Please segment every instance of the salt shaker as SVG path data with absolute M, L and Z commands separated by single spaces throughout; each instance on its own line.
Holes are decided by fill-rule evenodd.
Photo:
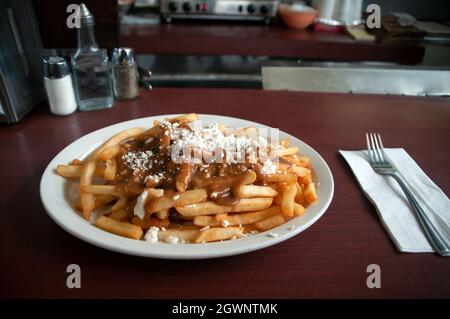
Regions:
M 133 99 L 139 96 L 139 77 L 137 67 L 134 56 L 134 50 L 130 48 L 114 48 L 112 56 L 113 89 L 116 100 L 126 100 Z
M 75 96 L 69 64 L 67 62 L 63 57 L 55 56 L 53 57 L 46 57 L 43 59 L 44 73 L 44 84 L 50 107 L 51 112 L 56 115 L 69 115 L 77 110 L 77 104 Z

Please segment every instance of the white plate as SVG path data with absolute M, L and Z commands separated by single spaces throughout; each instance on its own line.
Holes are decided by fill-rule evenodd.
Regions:
M 324 159 L 311 147 L 298 139 L 284 132 L 280 132 L 280 139 L 290 137 L 292 145 L 300 147 L 300 152 L 311 159 L 318 184 L 317 192 L 320 200 L 307 208 L 305 215 L 297 217 L 282 225 L 270 231 L 235 240 L 214 243 L 200 244 L 182 244 L 152 243 L 125 238 L 104 231 L 94 226 L 82 218 L 73 208 L 73 199 L 77 191 L 76 182 L 69 182 L 55 173 L 55 169 L 58 164 L 68 163 L 75 158 L 83 158 L 103 142 L 116 133 L 131 127 L 149 127 L 154 120 L 162 120 L 176 115 L 163 115 L 154 117 L 141 118 L 116 124 L 93 132 L 80 138 L 62 150 L 49 164 L 43 174 L 40 185 L 40 193 L 42 202 L 50 217 L 64 229 L 73 235 L 85 241 L 103 248 L 123 253 L 148 257 L 175 259 L 196 259 L 220 257 L 240 254 L 264 248 L 278 243 L 300 233 L 319 219 L 327 209 L 333 197 L 334 185 L 332 174 Z M 240 119 L 228 117 L 211 115 L 199 115 L 204 125 L 218 122 L 222 122 L 228 127 L 236 128 L 250 126 L 262 128 L 269 128 L 261 124 Z M 269 236 L 268 233 L 277 233 L 277 238 Z

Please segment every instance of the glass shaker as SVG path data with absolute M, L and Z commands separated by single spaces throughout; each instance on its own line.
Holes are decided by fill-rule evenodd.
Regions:
M 107 108 L 111 108 L 113 104 L 113 94 L 111 82 L 111 76 L 109 68 L 109 62 L 106 50 L 99 48 L 95 38 L 94 26 L 95 24 L 94 17 L 83 2 L 79 7 L 77 14 L 80 20 L 80 28 L 77 28 L 78 47 L 76 51 L 72 56 L 72 66 L 78 106 L 81 111 L 93 110 Z
M 139 78 L 137 66 L 134 55 L 134 50 L 131 48 L 114 48 L 112 56 L 113 89 L 116 100 L 128 100 L 133 99 L 139 96 Z

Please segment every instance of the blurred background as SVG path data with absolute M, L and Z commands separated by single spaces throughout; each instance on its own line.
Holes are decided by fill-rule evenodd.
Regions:
M 139 66 L 152 71 L 152 87 L 221 87 L 278 89 L 364 93 L 427 95 L 446 95 L 450 89 L 436 84 L 435 71 L 447 71 L 450 64 L 450 2 L 446 0 L 376 0 L 321 0 L 299 1 L 244 0 L 84 0 L 86 5 L 95 17 L 95 34 L 99 46 L 108 50 L 108 55 L 116 47 L 130 47 L 134 49 Z M 68 58 L 77 46 L 76 31 L 68 28 L 66 24 L 69 14 L 67 7 L 74 0 L 5 0 L 0 3 L 1 27 L 0 69 L 2 76 L 0 86 L 4 97 L 7 93 L 5 81 L 14 81 L 23 86 L 32 79 L 40 79 L 39 67 L 42 56 L 61 55 Z M 419 82 L 409 83 L 406 78 L 414 79 L 401 70 L 410 72 L 431 71 L 425 74 L 415 73 Z M 16 74 L 6 80 L 8 72 L 22 68 L 26 64 L 24 76 Z M 392 76 L 390 81 L 368 80 L 373 72 L 381 74 L 381 79 Z M 29 99 L 37 99 L 39 94 L 30 88 Z M 379 11 L 366 12 L 370 4 L 376 4 Z M 368 28 L 368 20 L 376 24 L 375 28 Z M 393 89 L 391 83 L 402 83 Z M 375 82 L 382 87 L 375 90 Z

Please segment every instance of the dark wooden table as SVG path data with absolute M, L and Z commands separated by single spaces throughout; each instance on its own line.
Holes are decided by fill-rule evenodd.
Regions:
M 249 55 L 279 57 L 285 57 L 320 60 L 351 61 L 378 61 L 408 64 L 416 64 L 422 61 L 425 49 L 421 45 L 404 43 L 374 43 L 353 40 L 349 35 L 339 33 L 317 32 L 306 30 L 293 30 L 278 24 L 267 26 L 262 25 L 219 23 L 202 23 L 198 22 L 186 23 L 167 24 L 143 26 L 125 25 L 120 26 L 119 45 L 133 47 L 137 53 L 158 54 L 188 54 L 221 55 L 225 54 L 236 55 Z
M 152 92 L 142 92 L 140 100 L 118 103 L 110 110 L 80 113 L 65 117 L 52 117 L 44 104 L 17 124 L 0 127 L 0 216 L 1 220 L 0 279 L 0 297 L 140 297 L 145 298 L 168 297 L 282 297 L 291 298 L 342 297 L 346 298 L 413 297 L 450 297 L 450 260 L 431 254 L 402 254 L 397 251 L 380 222 L 373 207 L 361 191 L 345 162 L 337 153 L 337 149 L 361 149 L 364 145 L 364 132 L 371 131 L 381 132 L 387 146 L 403 146 L 430 177 L 449 195 L 450 189 L 450 99 L 440 98 L 294 93 L 251 90 L 202 89 L 157 89 Z M 319 221 L 298 236 L 272 247 L 248 254 L 211 260 L 191 261 L 177 261 L 150 259 L 119 254 L 90 245 L 66 233 L 47 216 L 39 197 L 39 182 L 46 165 L 63 147 L 85 134 L 107 125 L 139 117 L 182 112 L 221 114 L 248 119 L 279 128 L 300 138 L 317 149 L 329 164 L 334 175 L 336 186 L 335 197 L 329 209 Z M 73 263 L 80 265 L 82 274 L 82 289 L 66 289 L 66 266 Z M 368 264 L 380 264 L 382 285 L 380 289 L 367 289 L 366 284 Z

